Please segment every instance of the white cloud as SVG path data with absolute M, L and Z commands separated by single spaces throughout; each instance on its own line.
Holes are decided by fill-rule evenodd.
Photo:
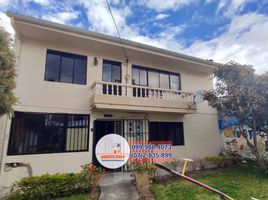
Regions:
M 155 18 L 157 20 L 161 20 L 166 18 L 170 15 L 161 13 L 159 14 L 157 14 Z
M 51 4 L 51 0 L 0 0 L 0 6 L 1 10 L 4 9 L 19 6 L 23 6 L 29 3 L 30 2 L 34 2 L 39 4 L 43 6 L 49 6 Z
M 8 0 L 0 0 L 0 7 L 5 7 L 9 5 L 10 1 Z
M 229 17 L 229 18 L 234 16 L 238 13 L 243 9 L 245 4 L 253 0 L 220 0 L 218 7 L 216 12 L 218 13 L 223 10 L 224 16 Z
M 48 6 L 50 4 L 50 0 L 31 0 L 34 2 L 44 6 Z
M 166 10 L 173 10 L 173 11 L 183 7 L 190 4 L 191 3 L 195 1 L 196 0 L 138 0 L 138 3 L 147 7 L 151 9 L 153 9 L 159 12 Z
M 225 63 L 231 60 L 237 61 L 242 64 L 249 64 L 254 65 L 257 72 L 261 72 L 268 71 L 268 42 L 267 38 L 268 32 L 268 16 L 260 14 L 252 13 L 234 17 L 226 33 L 223 34 L 209 41 L 197 41 L 188 48 L 181 49 L 183 52 L 192 55 L 206 59 L 210 58 L 215 61 Z
M 127 39 L 129 39 L 138 42 L 154 46 L 161 48 L 168 49 L 176 51 L 181 50 L 183 46 L 177 41 L 176 37 L 183 29 L 184 28 L 177 26 L 173 26 L 175 27 L 168 27 L 157 35 L 153 37 L 137 35 L 133 35 Z
M 158 35 L 154 37 L 146 36 L 140 34 L 140 29 L 137 27 L 128 25 L 126 20 L 132 13 L 130 8 L 126 6 L 122 8 L 118 8 L 118 5 L 111 8 L 116 22 L 122 37 L 133 41 L 142 43 L 158 47 L 176 49 L 181 48 L 181 45 L 177 43 L 175 38 L 177 34 L 178 34 L 184 29 L 179 26 L 174 26 L 172 27 L 166 26 L 164 30 Z M 107 5 L 102 1 L 95 0 L 91 1 L 83 1 L 84 6 L 87 8 L 88 19 L 92 25 L 89 27 L 95 31 L 117 36 L 117 33 L 110 14 L 108 10 Z M 113 1 L 114 5 L 121 3 L 119 2 Z M 96 13 L 101 13 L 101 15 L 97 15 Z
M 55 22 L 57 23 L 66 24 L 72 20 L 77 18 L 77 16 L 78 16 L 76 12 L 60 12 L 62 13 L 58 13 L 54 15 L 45 15 L 41 17 L 46 20 Z
M 85 0 L 81 0 L 81 1 L 86 9 L 88 19 L 91 25 L 91 29 L 95 31 L 104 33 L 112 35 L 117 35 L 116 29 L 113 22 L 105 1 L 94 0 L 90 1 Z M 132 35 L 137 33 L 137 31 L 132 27 L 128 26 L 126 22 L 126 18 L 131 15 L 131 11 L 129 7 L 128 6 L 120 7 L 121 8 L 111 6 L 112 12 L 115 19 L 117 25 L 119 29 L 122 34 L 122 36 L 127 35 Z M 121 3 L 118 1 L 113 1 L 112 4 Z
M 208 4 L 214 1 L 215 0 L 205 0 L 205 4 Z
M 183 46 L 183 38 L 179 39 L 180 33 L 184 30 L 185 26 L 171 26 L 169 23 L 164 25 L 159 33 L 149 34 L 140 34 L 146 32 L 145 26 L 135 25 L 128 24 L 128 19 L 132 14 L 131 5 L 125 4 L 118 0 L 110 1 L 113 13 L 122 37 L 130 40 L 180 52 L 206 59 L 212 59 L 217 62 L 225 63 L 231 60 L 244 64 L 250 64 L 254 65 L 258 72 L 263 72 L 268 69 L 267 61 L 268 59 L 268 42 L 267 38 L 268 32 L 268 16 L 255 13 L 249 13 L 240 16 L 237 14 L 247 0 L 232 0 L 234 7 L 231 9 L 236 10 L 231 18 L 231 23 L 226 28 L 224 33 L 207 41 L 197 40 L 188 47 Z M 117 33 L 105 1 L 93 0 L 79 0 L 76 4 L 78 3 L 84 7 L 89 21 L 91 30 L 117 36 Z M 71 20 L 77 18 L 79 13 L 74 12 L 72 7 L 75 3 L 65 4 L 65 8 L 60 11 L 53 8 L 53 12 L 49 12 L 41 18 L 65 24 L 70 24 Z M 10 21 L 4 13 L 0 13 L 0 19 L 4 18 L 8 25 Z M 228 0 L 220 0 L 225 4 L 221 9 L 228 10 Z M 172 2 L 174 7 L 179 6 L 173 3 L 179 1 L 167 1 L 168 6 Z M 159 13 L 158 18 L 165 18 L 164 14 Z M 154 9 L 167 9 L 167 7 L 160 7 Z M 4 0 L 0 0 L 0 5 L 3 4 Z M 153 23 L 160 23 L 160 21 L 156 21 Z M 179 5 L 181 6 L 186 5 L 187 3 Z M 152 1 L 148 0 L 148 5 Z M 181 0 L 180 3 L 185 2 Z

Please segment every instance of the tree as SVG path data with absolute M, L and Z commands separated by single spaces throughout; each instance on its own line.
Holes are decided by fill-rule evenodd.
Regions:
M 12 111 L 12 106 L 16 103 L 16 99 L 14 95 L 13 90 L 15 87 L 15 69 L 14 64 L 15 62 L 14 55 L 9 45 L 9 35 L 5 31 L 0 28 L 0 117 L 5 114 L 11 113 Z
M 258 162 L 262 167 L 266 166 L 264 155 L 259 151 L 257 143 L 257 134 L 261 131 L 267 134 L 268 132 L 268 72 L 260 75 L 256 74 L 252 66 L 248 65 L 242 65 L 234 62 L 230 62 L 217 68 L 214 72 L 214 76 L 216 79 L 216 86 L 214 90 L 204 92 L 204 99 L 208 101 L 209 105 L 214 108 L 223 115 L 234 116 L 237 120 L 239 129 L 246 141 L 248 146 Z M 249 141 L 247 134 L 243 130 L 243 126 L 246 125 L 251 128 L 253 132 L 253 142 Z

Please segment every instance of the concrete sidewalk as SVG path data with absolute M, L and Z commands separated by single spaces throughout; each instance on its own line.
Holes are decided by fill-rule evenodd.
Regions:
M 139 198 L 138 193 L 136 189 L 136 187 L 133 183 L 134 178 L 130 177 L 130 173 L 128 172 L 118 172 L 116 173 L 106 174 L 102 176 L 100 182 L 101 194 L 99 200 L 119 200 L 117 199 L 124 200 L 138 200 Z

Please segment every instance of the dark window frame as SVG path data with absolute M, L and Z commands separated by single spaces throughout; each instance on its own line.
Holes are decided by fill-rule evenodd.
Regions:
M 7 156 L 12 156 L 29 155 L 48 154 L 70 153 L 81 152 L 88 152 L 89 150 L 89 142 L 90 124 L 90 115 L 88 114 L 78 114 L 60 113 L 50 113 L 32 112 L 16 112 L 15 110 L 15 113 L 29 114 L 46 115 L 64 115 L 64 130 L 67 130 L 66 127 L 71 128 L 81 128 L 83 127 L 72 126 L 68 127 L 68 122 L 66 119 L 70 116 L 87 116 L 87 121 L 85 127 L 87 128 L 86 137 L 86 148 L 82 150 L 66 150 L 66 146 L 64 151 L 54 152 L 46 152 L 28 153 L 12 153 L 11 148 L 12 137 L 13 133 L 12 132 L 14 128 L 14 126 L 13 124 L 15 123 L 14 119 L 15 115 L 14 116 L 12 119 L 11 126 L 9 134 L 8 145 L 7 152 Z M 67 131 L 63 133 L 64 141 L 64 145 L 66 145 L 67 134 Z
M 112 60 L 104 59 L 103 58 L 102 69 L 102 81 L 114 83 L 122 83 L 122 62 Z M 111 64 L 111 79 L 110 81 L 104 80 L 104 64 Z M 119 82 L 115 81 L 113 81 L 113 76 L 112 69 L 114 65 L 117 66 L 121 67 L 120 68 L 120 80 Z
M 70 84 L 87 85 L 87 67 L 88 59 L 86 55 L 83 55 L 66 52 L 49 49 L 47 49 L 46 54 L 45 71 L 44 76 L 44 80 L 47 81 L 52 82 L 56 82 Z M 51 54 L 60 56 L 59 72 L 57 81 L 53 81 L 48 79 L 47 76 L 47 64 L 48 54 Z M 62 65 L 62 57 L 70 58 L 73 59 L 72 76 L 72 83 L 61 81 Z M 86 65 L 85 68 L 85 79 L 83 83 L 76 83 L 74 82 L 75 70 L 75 63 L 76 59 L 81 59 L 85 60 Z
M 131 79 L 131 81 L 133 85 L 143 86 L 147 86 L 148 88 L 149 84 L 149 71 L 153 72 L 157 72 L 158 74 L 158 80 L 159 84 L 158 82 L 159 87 L 157 88 L 162 89 L 171 89 L 171 80 L 170 76 L 172 75 L 174 76 L 178 76 L 179 80 L 179 88 L 176 90 L 181 90 L 182 86 L 181 85 L 181 77 L 180 73 L 178 73 L 162 70 L 157 69 L 153 68 L 147 67 L 142 66 L 133 64 L 132 67 L 131 73 L 131 77 L 133 77 L 133 70 L 132 72 L 133 68 L 134 68 L 139 70 L 139 81 L 140 83 L 140 69 L 145 70 L 147 75 L 147 85 L 136 84 L 135 85 Z M 163 74 L 168 74 L 169 78 L 169 88 L 160 88 L 160 76 L 161 72 Z M 172 90 L 174 90 L 173 88 Z
M 155 134 L 154 136 L 150 135 L 154 133 L 151 133 L 151 127 L 153 123 L 156 124 L 157 122 L 158 130 L 161 128 L 159 128 L 159 124 L 163 124 L 165 123 L 167 127 L 171 127 L 171 124 L 178 124 L 178 128 L 182 130 L 178 130 L 178 131 L 182 131 L 181 136 L 177 136 L 181 138 L 181 144 L 179 141 L 175 141 L 175 144 L 173 140 L 172 141 L 172 145 L 175 146 L 185 146 L 184 127 L 184 123 L 182 122 L 172 122 L 168 121 L 170 122 L 156 121 L 149 121 L 149 141 L 164 141 L 168 141 L 168 139 L 159 139 L 157 140 Z M 167 133 L 166 132 L 165 136 L 168 137 Z

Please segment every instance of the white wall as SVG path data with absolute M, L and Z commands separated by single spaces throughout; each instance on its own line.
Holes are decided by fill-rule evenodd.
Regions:
M 116 60 L 118 58 L 107 55 L 100 55 L 89 50 L 82 50 L 65 45 L 55 43 L 44 43 L 26 39 L 22 39 L 20 45 L 20 52 L 17 48 L 17 73 L 18 75 L 16 79 L 17 86 L 14 92 L 20 101 L 14 108 L 16 111 L 62 113 L 85 114 L 90 114 L 90 128 L 92 128 L 94 120 L 103 118 L 103 113 L 99 112 L 91 113 L 89 104 L 90 88 L 94 81 L 102 79 L 102 58 Z M 206 103 L 197 105 L 197 113 L 186 115 L 164 114 L 140 114 L 120 113 L 106 112 L 113 114 L 113 118 L 119 119 L 132 118 L 140 119 L 146 117 L 152 121 L 180 121 L 184 122 L 184 126 L 185 146 L 174 146 L 174 153 L 176 158 L 183 157 L 198 158 L 215 155 L 219 154 L 220 140 L 218 133 L 216 113 L 207 107 Z M 89 138 L 89 152 L 26 155 L 16 156 L 6 156 L 8 141 L 7 136 L 0 144 L 4 143 L 3 159 L 0 177 L 0 185 L 9 185 L 15 180 L 27 175 L 25 168 L 15 168 L 8 172 L 4 171 L 3 163 L 20 162 L 29 163 L 32 167 L 33 171 L 33 175 L 40 175 L 44 173 L 71 172 L 79 172 L 81 164 L 91 162 L 92 158 L 92 138 L 93 134 L 90 129 Z M 62 83 L 44 81 L 46 49 L 51 49 L 84 55 L 88 55 L 87 81 L 87 85 L 81 85 Z M 195 92 L 200 89 L 210 89 L 213 84 L 208 75 L 180 69 L 180 66 L 160 66 L 171 71 L 181 73 L 182 90 Z M 5 123 L 7 128 L 0 129 L 0 136 L 6 134 L 8 137 L 10 130 L 10 119 L 6 118 L 0 124 L 2 128 Z M 124 84 L 127 67 L 122 66 L 122 80 Z M 97 55 L 99 62 L 98 66 L 93 66 L 93 58 Z M 161 68 L 158 64 L 152 61 L 145 66 L 155 66 Z M 131 62 L 128 66 L 129 75 L 131 73 Z M 142 64 L 142 60 L 133 63 Z

